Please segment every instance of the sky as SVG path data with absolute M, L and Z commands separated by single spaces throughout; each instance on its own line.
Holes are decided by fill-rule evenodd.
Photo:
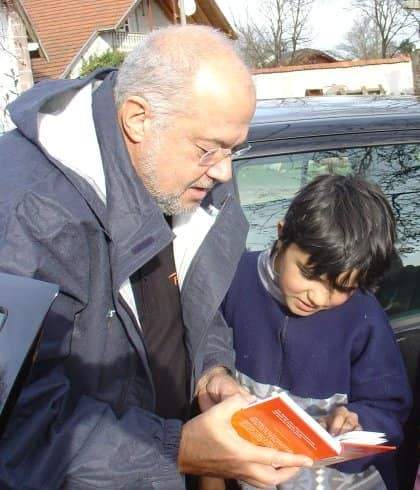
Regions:
M 356 14 L 353 8 L 351 10 L 351 0 L 314 0 L 314 4 L 311 17 L 311 24 L 312 40 L 311 47 L 316 49 L 325 50 L 333 50 L 338 45 L 343 42 L 345 33 L 350 29 Z M 216 0 L 218 5 L 229 20 L 232 20 L 232 11 L 236 17 L 243 9 L 243 4 L 247 1 L 250 11 L 258 13 L 258 6 L 260 0 Z

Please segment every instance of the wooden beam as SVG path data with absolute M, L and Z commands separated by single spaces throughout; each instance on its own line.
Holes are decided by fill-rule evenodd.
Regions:
M 208 20 L 209 24 L 214 26 L 222 30 L 233 39 L 237 39 L 237 36 L 234 30 L 218 6 L 215 0 L 196 0 L 196 4 L 201 8 L 205 15 Z
M 196 3 L 197 7 L 196 11 L 193 16 L 189 17 L 194 23 L 198 24 L 202 24 L 212 26 L 211 22 L 197 1 Z
M 161 9 L 164 13 L 168 20 L 172 23 L 177 23 L 173 21 L 179 17 L 176 7 L 174 12 L 173 7 L 173 2 L 176 6 L 176 0 L 174 3 L 172 0 L 155 0 L 156 3 Z
M 197 7 L 196 13 L 193 16 L 187 17 L 187 22 L 190 23 L 201 24 L 213 26 L 220 29 L 233 39 L 237 39 L 237 36 L 234 30 L 221 11 L 214 0 L 195 0 Z M 178 23 L 179 19 L 179 10 L 177 4 L 177 0 L 155 0 L 156 4 L 161 8 L 165 15 L 171 23 Z

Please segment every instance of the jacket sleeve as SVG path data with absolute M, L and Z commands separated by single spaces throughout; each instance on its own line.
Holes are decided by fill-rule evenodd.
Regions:
M 370 324 L 366 330 L 355 338 L 352 355 L 352 375 L 350 399 L 347 408 L 358 414 L 359 422 L 365 431 L 385 432 L 390 443 L 396 445 L 401 444 L 403 437 L 403 426 L 408 416 L 411 407 L 412 399 L 411 391 L 401 355 L 385 313 L 378 307 L 378 311 L 372 314 Z M 341 471 L 357 472 L 362 470 L 374 461 L 386 460 L 386 456 L 377 456 L 338 465 Z
M 215 222 L 205 238 L 205 246 L 199 249 L 195 258 L 196 264 L 190 266 L 194 271 L 194 280 L 190 277 L 188 290 L 184 289 L 184 297 L 188 294 L 189 311 L 196 310 L 196 304 L 190 304 L 198 299 L 202 312 L 202 323 L 207 324 L 207 318 L 211 318 L 207 331 L 204 345 L 200 344 L 200 350 L 203 349 L 201 369 L 197 376 L 197 380 L 201 377 L 202 373 L 217 365 L 225 367 L 234 373 L 235 356 L 233 348 L 233 332 L 227 325 L 220 307 L 234 277 L 241 256 L 245 247 L 246 233 L 248 229 L 248 225 L 239 205 L 233 197 L 229 195 Z M 186 310 L 184 301 L 184 320 Z M 223 214 L 223 219 L 219 219 Z
M 70 380 L 57 367 L 37 381 L 33 381 L 24 389 L 0 446 L 0 480 L 2 488 L 32 488 L 36 489 L 59 488 L 96 488 L 117 489 L 128 488 L 151 489 L 184 489 L 184 480 L 177 470 L 176 463 L 181 423 L 175 420 L 164 420 L 138 408 L 131 408 L 119 419 L 106 403 L 87 397 L 81 398 L 74 407 L 67 395 Z
M 217 312 L 211 323 L 206 344 L 203 365 L 203 372 L 207 371 L 213 367 L 218 366 L 225 366 L 232 374 L 235 370 L 235 355 L 233 347 L 233 338 L 232 329 L 229 328 L 221 311 L 217 311 Z
M 41 204 L 42 198 L 28 196 L 23 203 L 12 207 L 0 206 L 0 271 L 32 277 L 61 284 L 61 291 L 46 321 L 55 322 L 56 345 L 68 345 L 70 349 L 54 350 L 54 356 L 46 359 L 50 345 L 41 339 L 40 353 L 24 386 L 0 444 L 0 487 L 41 489 L 64 488 L 95 488 L 116 489 L 129 488 L 171 490 L 185 488 L 184 477 L 177 471 L 177 458 L 182 422 L 175 420 L 164 420 L 136 406 L 118 416 L 107 403 L 93 397 L 72 397 L 72 384 L 78 382 L 65 368 L 66 356 L 71 355 L 69 335 L 75 329 L 71 306 L 79 295 L 80 281 L 73 270 L 63 276 L 63 263 L 58 254 L 73 254 L 80 258 L 84 252 L 83 235 L 75 226 L 72 231 L 71 216 L 62 221 L 61 229 L 51 226 L 47 233 L 37 236 L 36 229 L 41 215 L 59 213 L 52 201 Z M 86 377 L 96 366 L 86 365 Z M 53 240 L 56 247 L 50 247 Z

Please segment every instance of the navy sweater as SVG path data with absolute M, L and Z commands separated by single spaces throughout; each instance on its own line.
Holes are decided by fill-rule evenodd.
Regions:
M 346 394 L 348 399 L 348 409 L 358 414 L 360 423 L 364 430 L 385 432 L 392 443 L 399 444 L 402 439 L 402 426 L 408 415 L 411 405 L 411 393 L 402 359 L 386 315 L 373 295 L 358 291 L 343 305 L 305 317 L 295 316 L 268 293 L 260 280 L 257 269 L 258 252 L 246 252 L 240 261 L 234 280 L 222 306 L 228 325 L 233 328 L 237 369 L 259 383 L 278 386 L 299 397 L 324 400 L 339 394 Z M 395 477 L 385 463 L 387 457 L 381 456 L 373 460 L 389 488 L 394 488 Z M 372 459 L 364 459 L 338 465 L 341 471 L 358 472 L 372 464 Z

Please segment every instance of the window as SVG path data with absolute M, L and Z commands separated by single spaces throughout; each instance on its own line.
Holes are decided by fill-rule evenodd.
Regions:
M 398 257 L 376 295 L 391 316 L 395 316 L 416 310 L 420 313 L 420 144 L 404 144 L 400 145 L 321 151 L 298 154 L 273 156 L 236 162 L 235 174 L 241 203 L 250 224 L 247 247 L 252 250 L 260 250 L 269 246 L 276 237 L 276 224 L 284 215 L 293 197 L 299 188 L 318 175 L 328 173 L 357 174 L 379 184 L 391 203 L 397 221 L 398 241 L 397 245 Z
M 129 22 L 127 18 L 118 28 L 117 30 L 118 32 L 129 33 L 130 29 L 129 28 Z

